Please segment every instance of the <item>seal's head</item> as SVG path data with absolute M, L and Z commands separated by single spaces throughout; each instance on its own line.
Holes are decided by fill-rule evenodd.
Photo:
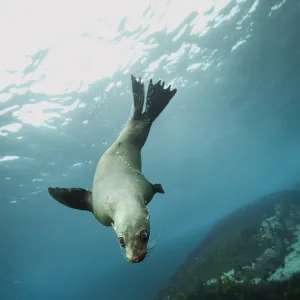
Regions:
M 125 249 L 125 255 L 128 261 L 134 263 L 138 263 L 144 260 L 149 250 L 148 245 L 150 234 L 150 227 L 149 214 L 147 210 L 144 211 L 146 212 L 142 214 L 140 213 L 135 215 L 131 214 L 124 215 L 124 216 L 116 221 L 112 224 L 114 229 L 116 232 L 120 246 Z

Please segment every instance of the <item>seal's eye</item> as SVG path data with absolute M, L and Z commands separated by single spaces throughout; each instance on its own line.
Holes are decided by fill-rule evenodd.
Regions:
M 147 242 L 149 238 L 149 235 L 147 231 L 145 230 L 141 230 L 140 235 L 141 239 L 145 242 Z
M 125 241 L 123 237 L 119 237 L 118 239 L 119 243 L 122 247 L 125 247 Z

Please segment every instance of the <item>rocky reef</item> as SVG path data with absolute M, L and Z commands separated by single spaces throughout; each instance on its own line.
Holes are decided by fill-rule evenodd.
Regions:
M 300 299 L 300 187 L 282 191 L 265 196 L 220 220 L 208 233 L 198 246 L 189 256 L 186 263 L 177 271 L 171 279 L 168 286 L 157 295 L 156 299 L 162 300 L 187 299 L 292 299 Z

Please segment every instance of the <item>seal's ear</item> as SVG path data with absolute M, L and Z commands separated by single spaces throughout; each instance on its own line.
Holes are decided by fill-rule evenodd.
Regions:
M 82 210 L 92 211 L 92 193 L 89 191 L 85 189 L 79 188 L 57 188 L 59 187 L 53 188 L 49 187 L 48 190 L 49 194 L 57 201 L 71 208 Z

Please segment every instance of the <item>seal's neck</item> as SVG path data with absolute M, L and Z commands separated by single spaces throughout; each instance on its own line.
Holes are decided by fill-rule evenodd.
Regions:
M 140 220 L 148 220 L 149 218 L 149 213 L 145 205 L 142 201 L 132 201 L 132 199 L 127 204 L 127 201 L 120 201 L 117 205 L 114 216 L 113 217 L 113 226 L 118 233 L 121 229 L 126 227 L 140 222 Z

